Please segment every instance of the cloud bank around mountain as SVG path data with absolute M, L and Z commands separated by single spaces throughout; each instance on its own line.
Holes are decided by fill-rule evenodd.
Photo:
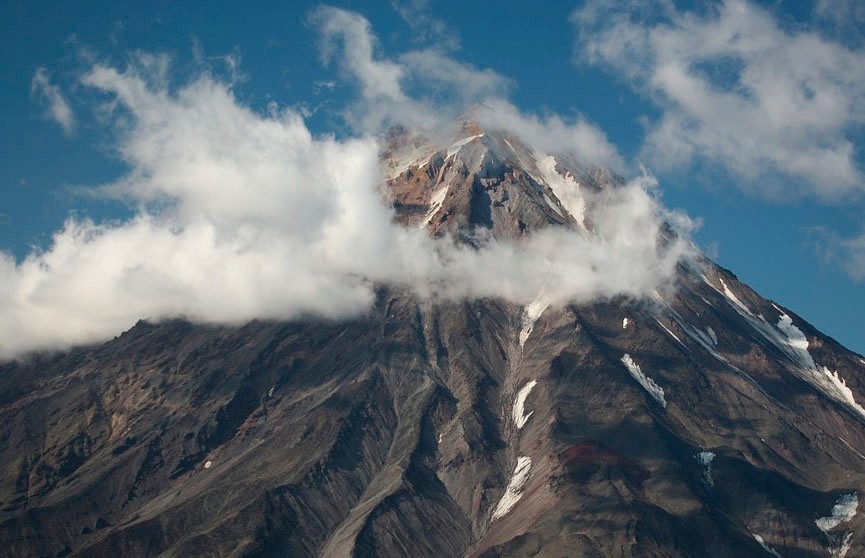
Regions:
M 480 100 L 486 100 L 482 117 L 546 151 L 572 152 L 581 157 L 607 163 L 622 160 L 603 134 L 587 121 L 525 115 L 505 99 L 508 81 L 488 70 L 477 70 L 438 51 L 415 51 L 390 59 L 381 56 L 367 20 L 354 13 L 324 7 L 311 16 L 322 37 L 323 56 L 359 85 L 359 98 L 347 108 L 358 128 L 348 139 L 312 135 L 298 112 L 274 107 L 259 113 L 237 99 L 230 84 L 205 73 L 178 85 L 167 82 L 168 57 L 137 54 L 124 69 L 97 63 L 80 76 L 80 87 L 103 95 L 99 111 L 127 172 L 112 183 L 93 186 L 91 194 L 124 199 L 138 209 L 128 221 L 101 223 L 70 218 L 46 248 L 18 262 L 10 255 L 0 254 L 0 358 L 11 358 L 34 350 L 57 349 L 112 338 L 141 319 L 185 318 L 206 323 L 242 323 L 251 319 L 291 319 L 314 316 L 337 319 L 360 315 L 373 303 L 376 284 L 394 284 L 435 299 L 501 297 L 525 305 L 541 295 L 555 304 L 621 296 L 644 297 L 671 279 L 678 261 L 691 250 L 686 238 L 663 244 L 665 213 L 652 194 L 652 180 L 646 176 L 593 197 L 596 227 L 591 235 L 562 229 L 543 231 L 518 244 L 487 240 L 478 250 L 393 224 L 391 210 L 382 200 L 379 131 L 392 124 L 442 131 L 453 125 L 453 118 Z M 425 79 L 435 80 L 441 88 L 438 95 L 416 94 Z

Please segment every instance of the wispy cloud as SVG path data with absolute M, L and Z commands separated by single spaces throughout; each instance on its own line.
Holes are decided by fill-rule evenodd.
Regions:
M 58 86 L 53 84 L 48 73 L 44 68 L 38 67 L 31 81 L 31 95 L 33 99 L 45 107 L 45 116 L 59 124 L 66 135 L 71 135 L 75 129 L 75 118 L 72 109 Z
M 812 195 L 827 201 L 865 190 L 865 178 L 850 134 L 865 123 L 865 51 L 852 49 L 814 32 L 786 30 L 765 10 L 745 0 L 723 0 L 698 11 L 678 10 L 673 3 L 660 1 L 606 2 L 591 0 L 571 16 L 577 33 L 576 60 L 609 70 L 656 105 L 661 115 L 650 123 L 643 147 L 642 157 L 659 169 L 671 170 L 697 163 L 719 166 L 736 177 L 741 186 L 771 196 Z
M 862 44 L 865 39 L 863 32 L 865 25 L 865 4 L 859 0 L 817 0 L 814 10 L 816 17 L 828 23 L 838 33 L 843 41 L 853 44 Z
M 608 165 L 620 170 L 624 169 L 624 160 L 602 130 L 584 118 L 566 119 L 554 114 L 540 116 L 519 111 L 507 98 L 514 85 L 511 80 L 490 69 L 480 69 L 456 59 L 441 49 L 413 50 L 390 57 L 377 48 L 378 42 L 368 21 L 359 14 L 332 7 L 322 7 L 310 17 L 322 36 L 322 48 L 326 61 L 336 61 L 346 78 L 359 84 L 360 99 L 346 110 L 346 119 L 359 130 L 368 133 L 379 133 L 396 123 L 435 137 L 450 134 L 457 118 L 469 111 L 488 126 L 505 128 L 542 149 L 555 153 L 566 152 L 597 164 Z
M 859 282 L 865 281 L 865 229 L 857 236 L 844 238 L 836 232 L 822 227 L 813 227 L 807 230 L 807 237 L 808 243 L 815 251 L 821 263 L 839 268 L 853 280 Z
M 578 118 L 568 121 L 559 115 L 552 113 L 541 116 L 522 113 L 513 103 L 500 99 L 489 99 L 473 113 L 485 127 L 512 131 L 537 149 L 553 153 L 565 152 L 579 156 L 583 160 L 621 172 L 627 169 L 626 164 L 615 146 L 607 138 L 603 131 L 583 118 Z
M 399 84 L 406 71 L 400 65 L 376 55 L 378 41 L 372 33 L 369 21 L 357 13 L 331 7 L 322 7 L 313 11 L 310 16 L 310 22 L 319 29 L 321 40 L 321 50 L 323 62 L 329 63 L 338 57 L 339 64 L 348 74 L 357 78 L 363 98 L 369 100 L 381 99 L 392 102 L 404 102 L 406 99 Z
M 394 9 L 409 26 L 418 41 L 434 45 L 445 50 L 457 50 L 460 46 L 460 39 L 458 34 L 441 19 L 434 16 L 432 7 L 429 0 L 391 0 L 391 4 Z

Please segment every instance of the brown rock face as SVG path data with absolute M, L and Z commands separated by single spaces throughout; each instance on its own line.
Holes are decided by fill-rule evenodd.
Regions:
M 386 153 L 386 167 L 392 172 L 387 184 L 388 195 L 396 211 L 396 220 L 404 225 L 426 227 L 436 236 L 448 235 L 464 240 L 473 234 L 491 234 L 501 239 L 516 239 L 544 226 L 575 226 L 577 222 L 544 179 L 536 154 L 516 138 L 504 133 L 484 133 L 474 125 L 467 126 L 466 136 L 456 140 L 445 150 L 422 144 Z M 573 166 L 561 172 L 576 176 L 582 189 L 592 191 L 621 182 L 620 178 L 596 168 L 586 170 Z
M 617 301 L 546 309 L 527 330 L 526 309 L 497 300 L 435 303 L 383 286 L 372 311 L 362 318 L 341 322 L 250 323 L 242 327 L 207 327 L 183 322 L 141 323 L 109 343 L 0 366 L 0 553 L 6 556 L 289 556 L 293 557 L 442 556 L 790 556 L 865 556 L 865 521 L 851 512 L 865 489 L 865 362 L 790 312 L 760 297 L 728 272 L 706 261 L 681 266 L 676 289 L 651 301 Z M 543 177 L 531 152 L 507 136 L 473 130 L 469 140 L 445 150 L 428 149 L 401 168 L 397 160 L 389 184 L 399 222 L 470 240 L 481 228 L 499 237 L 517 238 L 543 226 L 580 226 Z M 571 168 L 583 188 L 615 187 L 616 178 Z

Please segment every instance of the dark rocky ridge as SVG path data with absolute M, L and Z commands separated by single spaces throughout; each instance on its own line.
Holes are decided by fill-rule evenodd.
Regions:
M 343 322 L 250 323 L 242 327 L 207 327 L 179 321 L 139 324 L 111 342 L 0 368 L 0 547 L 8 556 L 719 556 L 822 556 L 839 555 L 845 541 L 851 557 L 865 555 L 865 524 L 860 514 L 823 533 L 814 520 L 829 515 L 840 495 L 862 494 L 865 487 L 865 425 L 856 408 L 814 385 L 777 327 L 785 314 L 807 339 L 809 356 L 843 377 L 856 403 L 865 401 L 865 362 L 788 311 L 760 297 L 726 271 L 706 261 L 680 268 L 677 288 L 656 301 L 615 301 L 545 310 L 525 339 L 525 308 L 496 300 L 435 303 L 383 286 L 369 315 Z M 517 148 L 509 152 L 502 135 L 484 134 L 449 157 L 446 149 L 394 175 L 389 184 L 400 222 L 471 241 L 478 229 L 517 238 L 541 226 L 577 226 L 575 221 Z M 509 512 L 493 517 L 522 457 L 532 461 L 519 498 Z M 626 353 L 663 393 L 662 401 L 642 386 L 621 360 Z M 613 187 L 614 178 L 594 170 L 579 174 L 581 187 Z M 524 401 L 528 419 L 520 429 L 512 408 L 519 392 L 536 380 Z M 447 194 L 429 220 L 432 196 L 446 184 Z M 695 456 L 713 452 L 710 472 Z

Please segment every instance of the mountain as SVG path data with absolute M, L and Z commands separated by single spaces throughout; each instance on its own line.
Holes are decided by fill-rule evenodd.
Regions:
M 541 298 L 525 307 L 494 298 L 460 301 L 423 298 L 406 289 L 382 285 L 368 315 L 338 322 L 312 318 L 283 323 L 255 321 L 239 327 L 197 325 L 180 320 L 139 324 L 108 343 L 2 364 L 0 375 L 0 546 L 6 556 L 290 556 L 355 557 L 378 556 L 554 557 L 567 556 L 865 556 L 865 521 L 856 512 L 865 481 L 865 360 L 819 332 L 792 311 L 755 293 L 728 271 L 700 256 L 680 262 L 674 284 L 645 299 L 624 298 L 555 307 Z M 446 148 L 437 148 L 403 130 L 393 130 L 383 161 L 389 176 L 385 189 L 398 223 L 469 245 L 522 239 L 551 226 L 591 235 L 598 222 L 592 194 L 623 187 L 624 181 L 606 170 L 536 152 L 508 134 L 468 126 Z

